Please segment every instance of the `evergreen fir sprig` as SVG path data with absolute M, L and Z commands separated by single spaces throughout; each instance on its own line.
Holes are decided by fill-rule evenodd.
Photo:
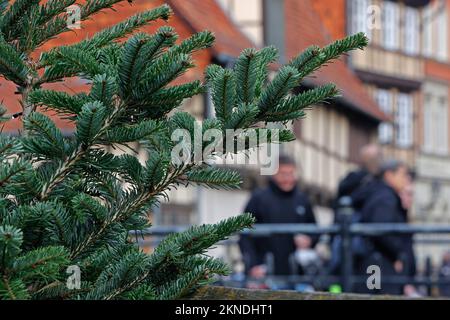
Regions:
M 131 17 L 125 21 L 97 33 L 92 37 L 75 44 L 74 45 L 58 47 L 42 54 L 39 61 L 39 67 L 41 68 L 50 65 L 57 60 L 58 51 L 63 48 L 71 48 L 85 50 L 89 51 L 109 45 L 114 41 L 124 37 L 134 31 L 138 28 L 144 26 L 150 22 L 161 18 L 167 20 L 171 14 L 170 6 L 164 5 L 155 9 L 140 13 Z M 93 5 L 95 4 L 97 8 L 100 4 L 100 9 L 102 9 L 109 6 L 107 1 L 90 1 L 86 5 L 87 7 L 91 7 L 91 9 L 84 9 L 85 14 L 82 14 L 82 19 L 84 16 L 89 17 L 88 12 L 93 10 Z M 123 0 L 113 0 L 109 3 L 115 3 L 125 1 Z
M 305 116 L 304 109 L 312 105 L 317 104 L 336 97 L 339 95 L 339 91 L 334 84 L 327 84 L 301 93 L 295 96 L 290 96 L 285 99 L 270 111 L 266 112 L 264 116 L 266 121 L 275 122 L 280 122 L 292 120 Z
M 17 29 L 19 23 L 24 16 L 39 4 L 39 0 L 17 0 L 11 4 L 6 12 L 4 12 L 0 18 L 0 29 L 1 33 L 5 36 L 8 41 L 12 40 L 13 36 L 17 34 L 18 30 Z
M 234 149 L 233 153 L 238 153 L 247 151 L 256 148 L 264 143 L 269 144 L 276 143 L 276 144 L 294 141 L 296 138 L 294 134 L 291 130 L 287 129 L 278 129 L 274 131 L 268 130 L 264 128 L 255 128 L 254 130 L 248 131 L 244 131 L 237 134 L 234 138 L 233 143 Z
M 224 134 L 229 129 L 236 129 L 231 137 L 234 154 L 258 147 L 262 137 L 269 143 L 280 143 L 294 140 L 294 134 L 287 128 L 277 132 L 265 131 L 269 122 L 288 122 L 304 117 L 307 107 L 337 96 L 338 90 L 331 84 L 297 92 L 302 80 L 324 64 L 351 50 L 363 47 L 368 40 L 360 33 L 322 48 L 312 46 L 283 66 L 269 82 L 269 70 L 279 55 L 274 47 L 244 50 L 230 70 L 214 65 L 207 67 L 205 81 L 179 82 L 180 76 L 194 66 L 193 54 L 212 45 L 215 38 L 210 31 L 201 32 L 179 42 L 174 29 L 168 26 L 161 27 L 154 34 L 132 33 L 155 20 L 168 20 L 173 11 L 166 5 L 139 13 L 80 42 L 51 49 L 35 59 L 34 50 L 52 38 L 68 30 L 66 8 L 76 2 L 72 0 L 17 0 L 13 2 L 0 0 L 0 75 L 17 86 L 22 108 L 19 113 L 24 124 L 21 137 L 0 134 L 0 299 L 171 299 L 183 297 L 194 289 L 230 272 L 225 262 L 204 255 L 216 243 L 252 225 L 255 219 L 247 213 L 212 225 L 193 226 L 185 231 L 168 236 L 149 254 L 144 254 L 130 233 L 137 235 L 150 226 L 148 215 L 152 208 L 168 197 L 169 190 L 191 184 L 214 188 L 236 189 L 242 181 L 238 173 L 223 168 L 208 166 L 205 161 L 218 153 L 214 147 L 195 145 L 211 128 Z M 191 114 L 177 110 L 185 99 L 207 92 L 209 87 L 217 118 L 204 120 L 202 124 Z M 89 91 L 75 94 L 47 89 L 44 84 L 64 80 L 69 77 L 84 78 L 89 85 Z M 105 9 L 111 8 L 123 0 L 88 0 L 81 5 L 81 21 Z M 188 156 L 180 163 L 174 163 L 171 153 L 180 141 L 171 141 L 177 129 L 184 129 L 192 143 L 181 143 Z M 81 268 L 81 287 L 73 290 L 66 287 L 66 267 L 75 265 Z M 41 112 L 50 112 L 71 122 L 76 132 L 69 138 L 57 127 L 55 119 Z M 0 122 L 13 118 L 0 104 Z M 211 145 L 225 147 L 229 141 L 223 138 Z M 145 160 L 136 157 L 142 150 L 146 153 Z
M 122 0 L 87 0 L 85 4 L 83 6 L 81 12 L 81 16 L 84 17 L 89 17 L 103 9 L 110 8 L 115 4 L 124 1 Z
M 76 115 L 80 113 L 83 105 L 89 101 L 87 96 L 83 94 L 74 95 L 70 95 L 65 92 L 50 90 L 38 89 L 31 92 L 29 96 L 29 102 L 37 106 L 42 106 L 46 110 L 51 110 L 62 115 L 71 116 Z
M 255 96 L 259 97 L 263 88 L 265 84 L 268 79 L 269 71 L 269 65 L 277 60 L 279 56 L 278 51 L 273 45 L 268 47 L 262 48 L 259 52 L 259 64 L 256 71 L 257 73 L 256 85 Z
M 9 1 L 10 0 L 0 0 L 0 15 L 2 15 L 7 7 L 8 7 Z
M 238 189 L 242 182 L 241 176 L 238 173 L 234 171 L 217 168 L 208 167 L 210 168 L 195 169 L 188 172 L 186 178 L 189 182 L 215 189 Z
M 0 73 L 8 80 L 12 81 L 18 85 L 21 86 L 25 85 L 28 75 L 31 71 L 24 62 L 21 56 L 4 38 L 0 32 Z
M 161 19 L 168 20 L 172 12 L 168 5 L 163 5 L 154 9 L 142 12 L 132 16 L 126 20 L 95 34 L 92 38 L 83 41 L 74 46 L 87 50 L 102 47 L 110 44 L 110 43 L 126 36 L 142 26 L 149 24 L 149 22 Z M 99 0 L 97 1 L 92 1 L 82 8 L 82 16 L 84 16 L 83 9 L 85 10 L 85 14 L 89 16 L 91 11 L 97 11 L 105 7 L 105 0 Z M 112 4 L 123 1 L 124 0 L 108 0 Z M 93 8 L 93 3 L 97 3 L 97 7 Z
M 64 157 L 68 148 L 61 132 L 50 118 L 40 113 L 35 112 L 25 119 L 24 123 L 24 127 L 29 131 L 30 135 L 22 141 L 26 150 L 27 151 L 38 156 L 43 156 L 51 158 L 55 157 L 60 158 Z
M 23 173 L 27 171 L 31 168 L 31 165 L 27 162 L 23 160 L 19 159 L 15 159 L 11 160 L 9 159 L 4 160 L 0 169 L 0 189 L 6 189 L 11 186 L 8 184 L 13 180 L 14 180 L 18 177 Z
M 268 110 L 272 109 L 278 105 L 279 101 L 286 97 L 290 92 L 293 89 L 298 86 L 300 75 L 296 69 L 289 66 L 285 66 L 278 72 L 274 79 L 267 87 L 263 92 L 259 104 L 260 113 L 264 113 Z
M 42 283 L 46 284 L 61 278 L 60 271 L 61 266 L 67 265 L 69 262 L 67 249 L 62 246 L 50 246 L 48 247 L 42 247 L 28 252 L 16 260 L 13 267 L 17 277 L 19 277 L 27 283 L 36 286 L 36 283 Z
M 231 112 L 230 108 L 233 108 L 237 99 L 236 94 L 236 79 L 234 74 L 231 70 L 227 69 L 218 68 L 217 73 L 213 76 L 208 76 L 213 79 L 210 81 L 214 82 L 211 85 L 213 92 L 212 96 L 214 105 L 215 106 L 216 116 L 221 122 L 225 124 L 228 122 Z M 208 67 L 208 72 L 213 72 L 212 67 Z
M 307 49 L 306 53 L 303 57 L 303 63 L 299 63 L 299 71 L 303 77 L 309 75 L 321 67 L 335 59 L 339 58 L 343 54 L 356 49 L 361 49 L 368 45 L 368 39 L 366 35 L 362 32 L 350 36 L 343 39 L 339 39 L 323 48 L 318 49 L 314 47 Z
M 101 64 L 99 65 L 95 56 L 86 51 L 76 48 L 62 47 L 57 53 L 58 63 L 53 66 L 46 68 L 42 81 L 51 82 L 59 80 L 65 77 L 70 77 L 78 74 L 88 79 L 93 79 L 94 76 L 105 73 L 107 71 Z
M 23 150 L 22 146 L 23 146 L 18 140 L 6 135 L 0 135 L 0 160 L 2 161 L 7 160 L 9 156 L 10 157 L 18 154 L 22 152 L 23 152 Z
M 76 0 L 49 0 L 47 3 L 43 4 L 40 8 L 40 12 L 38 16 L 39 18 L 38 20 L 39 24 L 43 24 L 47 22 L 53 18 L 61 14 L 61 13 L 65 13 L 67 8 L 72 5 L 75 4 Z
M 323 48 L 313 45 L 294 58 L 286 65 L 281 68 L 270 82 L 260 79 L 267 79 L 268 65 L 275 60 L 277 56 L 276 50 L 271 47 L 265 48 L 258 51 L 253 49 L 245 50 L 237 60 L 233 69 L 225 69 L 216 65 L 210 66 L 206 71 L 207 84 L 211 88 L 212 98 L 218 120 L 222 122 L 224 129 L 235 129 L 252 127 L 261 122 L 279 122 L 284 123 L 305 117 L 305 108 L 337 97 L 339 93 L 336 87 L 331 84 L 308 90 L 294 96 L 294 89 L 300 86 L 302 80 L 323 65 L 354 49 L 360 49 L 367 45 L 367 39 L 363 32 L 332 43 Z M 282 141 L 292 139 L 289 135 L 284 134 Z M 241 149 L 236 147 L 236 151 Z
M 254 71 L 257 67 L 259 63 L 260 57 L 255 49 L 245 49 L 238 58 L 235 65 L 234 69 L 236 74 L 236 78 L 238 81 L 238 85 L 236 89 L 237 95 L 237 102 L 244 104 L 248 104 L 252 103 L 255 95 L 257 75 Z
M 232 217 L 211 225 L 206 224 L 198 226 L 193 226 L 186 231 L 168 236 L 161 244 L 161 249 L 163 253 L 170 248 L 174 247 L 176 251 L 174 252 L 180 252 L 181 255 L 186 257 L 188 256 L 205 253 L 208 248 L 220 241 L 224 240 L 236 232 L 247 228 L 251 228 L 255 220 L 251 214 L 243 214 L 236 217 Z
M 158 299 L 165 300 L 169 300 L 178 299 L 187 295 L 198 285 L 205 285 L 214 281 L 215 280 L 211 275 L 229 275 L 229 268 L 218 260 L 205 260 L 202 265 L 197 261 L 191 265 L 195 265 L 194 269 L 191 269 L 173 281 L 165 284 L 157 289 Z
M 302 70 L 314 59 L 320 54 L 320 47 L 315 45 L 313 45 L 304 50 L 302 53 L 292 59 L 288 64 L 289 65 L 297 69 L 298 70 Z

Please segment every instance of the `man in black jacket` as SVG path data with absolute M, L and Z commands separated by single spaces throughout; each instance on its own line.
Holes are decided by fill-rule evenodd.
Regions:
M 256 223 L 270 224 L 271 223 L 316 223 L 313 211 L 310 203 L 306 195 L 300 192 L 297 187 L 297 179 L 295 162 L 290 158 L 286 156 L 280 156 L 278 172 L 269 180 L 269 185 L 266 189 L 258 190 L 254 192 L 244 211 L 249 212 L 253 214 L 256 219 Z M 279 234 L 266 237 L 241 236 L 239 243 L 245 264 L 247 274 L 256 278 L 264 278 L 267 274 L 266 256 L 269 252 L 273 257 L 274 275 L 290 275 L 292 270 L 289 260 L 290 256 L 298 249 L 308 249 L 315 245 L 317 238 L 305 235 Z
M 372 192 L 362 208 L 362 223 L 407 223 L 407 215 L 400 196 L 411 183 L 411 178 L 407 166 L 399 161 L 393 160 L 389 160 L 382 165 L 380 171 L 380 179 L 376 182 Z M 403 274 L 406 270 L 406 264 L 410 265 L 405 259 L 410 259 L 404 255 L 412 251 L 412 240 L 410 235 L 384 235 L 370 238 L 371 248 L 371 252 L 368 252 L 362 263 L 360 270 L 361 274 L 366 274 L 367 267 L 371 265 L 375 265 L 380 267 L 381 275 L 381 288 L 374 291 L 366 288 L 366 283 L 358 287 L 364 291 L 370 293 L 399 294 L 403 294 L 402 285 L 384 283 L 382 277 Z

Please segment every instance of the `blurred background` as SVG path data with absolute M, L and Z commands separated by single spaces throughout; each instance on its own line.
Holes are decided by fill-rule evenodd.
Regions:
M 450 0 L 169 0 L 165 1 L 134 0 L 131 5 L 123 4 L 115 6 L 117 10 L 97 15 L 94 20 L 83 22 L 80 30 L 75 30 L 49 42 L 42 50 L 80 40 L 137 12 L 168 3 L 176 13 L 167 24 L 174 26 L 181 39 L 207 28 L 215 33 L 216 45 L 195 55 L 197 67 L 185 74 L 181 80 L 203 79 L 205 66 L 214 62 L 225 67 L 232 66 L 235 58 L 243 48 L 275 45 L 280 51 L 279 63 L 283 64 L 312 44 L 323 46 L 334 40 L 362 31 L 370 37 L 370 45 L 363 51 L 355 52 L 324 68 L 302 83 L 307 88 L 330 82 L 336 83 L 343 96 L 327 104 L 319 105 L 307 111 L 307 117 L 292 124 L 297 140 L 283 146 L 283 151 L 295 159 L 299 172 L 299 187 L 310 198 L 319 225 L 326 226 L 333 222 L 333 205 L 339 180 L 359 165 L 359 149 L 369 143 L 380 143 L 385 157 L 400 159 L 415 170 L 415 194 L 410 215 L 413 223 L 450 224 L 450 120 L 449 103 L 450 85 L 449 24 Z M 242 174 L 245 183 L 240 191 L 211 190 L 200 187 L 180 188 L 169 193 L 170 200 L 154 210 L 152 220 L 155 226 L 183 226 L 202 223 L 210 223 L 242 213 L 253 189 L 266 185 L 266 179 L 256 167 L 235 166 Z M 424 269 L 427 263 L 438 267 L 449 245 L 425 243 L 436 235 L 416 235 L 415 249 L 419 268 Z M 214 115 L 209 95 L 205 94 L 185 102 L 183 107 L 201 120 Z M 0 78 L 0 99 L 12 112 L 21 110 L 14 86 Z M 238 274 L 243 269 L 237 246 L 218 247 L 211 253 L 229 260 Z M 75 92 L 86 90 L 86 84 L 82 79 L 74 78 L 63 84 L 51 84 L 53 88 Z M 21 126 L 21 119 L 13 119 L 4 127 L 4 132 L 17 133 Z M 59 119 L 58 124 L 68 136 L 74 128 Z M 142 243 L 150 250 L 154 243 L 148 238 Z M 151 32 L 163 23 L 158 23 L 144 29 Z M 440 239 L 450 238 L 439 234 Z

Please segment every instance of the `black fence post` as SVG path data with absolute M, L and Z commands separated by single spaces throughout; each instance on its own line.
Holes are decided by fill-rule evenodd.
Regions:
M 426 289 L 427 295 L 431 295 L 432 293 L 432 287 L 431 283 L 433 279 L 433 270 L 432 261 L 430 256 L 427 256 L 425 262 L 425 274 L 426 280 L 428 280 L 430 284 L 426 286 Z
M 352 222 L 352 218 L 354 211 L 352 205 L 352 199 L 349 197 L 343 197 L 339 199 L 338 217 L 340 224 L 341 248 L 342 264 L 341 268 L 342 288 L 344 292 L 351 292 L 353 285 L 352 281 L 353 273 L 353 264 L 352 245 L 351 247 L 352 240 L 352 236 L 350 232 L 350 227 Z

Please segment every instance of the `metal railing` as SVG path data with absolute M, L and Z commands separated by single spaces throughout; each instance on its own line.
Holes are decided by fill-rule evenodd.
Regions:
M 341 245 L 341 253 L 342 257 L 341 274 L 337 276 L 326 274 L 322 274 L 318 276 L 304 276 L 295 274 L 284 276 L 269 275 L 270 279 L 276 281 L 287 281 L 291 283 L 296 283 L 303 282 L 308 283 L 317 282 L 319 277 L 323 285 L 339 283 L 341 285 L 344 292 L 351 292 L 354 284 L 366 282 L 367 277 L 353 274 L 353 267 L 352 238 L 356 236 L 373 237 L 387 235 L 442 234 L 446 234 L 450 235 L 450 225 L 433 225 L 427 224 L 423 225 L 394 223 L 372 223 L 368 224 L 352 223 L 352 216 L 354 212 L 352 208 L 344 205 L 338 210 L 339 222 L 340 223 L 328 226 L 321 226 L 310 224 L 255 224 L 254 228 L 242 231 L 241 234 L 247 234 L 256 237 L 265 237 L 276 234 L 287 234 L 326 235 L 338 235 L 342 238 Z M 391 276 L 383 276 L 383 283 L 390 284 L 403 284 L 424 285 L 428 287 L 442 285 L 450 285 L 450 279 L 440 279 L 429 274 L 424 276 L 417 276 L 413 278 L 399 275 Z M 138 233 L 145 236 L 153 236 L 157 238 L 152 244 L 155 245 L 161 237 L 165 236 L 171 233 L 180 232 L 186 230 L 189 226 L 155 226 Z M 450 244 L 450 239 L 443 240 L 441 239 L 428 239 L 426 243 Z M 230 239 L 220 243 L 224 245 L 228 245 L 236 243 L 237 239 Z M 244 280 L 257 280 L 255 279 L 247 278 Z

